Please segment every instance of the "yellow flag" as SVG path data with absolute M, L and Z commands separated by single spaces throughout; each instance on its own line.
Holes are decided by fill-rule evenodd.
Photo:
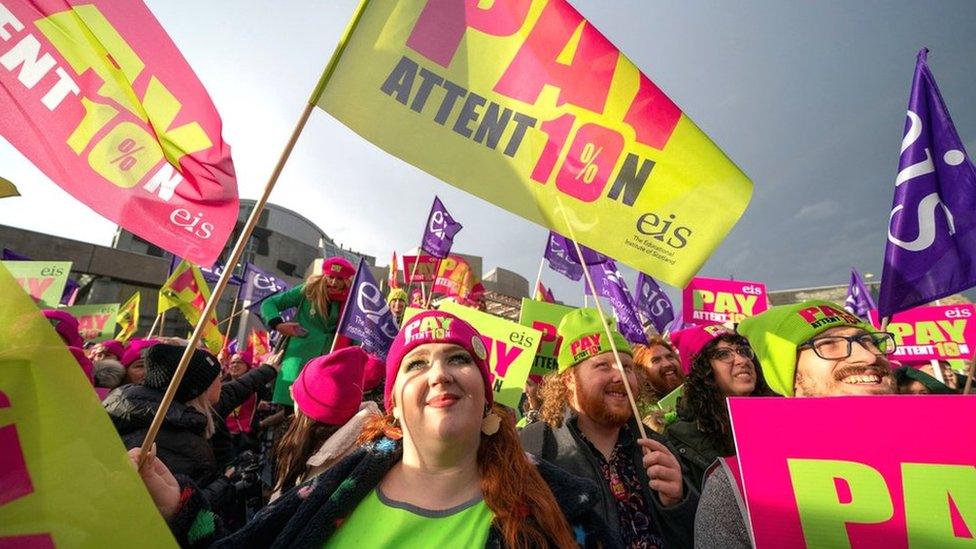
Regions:
M 363 2 L 313 96 L 314 102 L 369 141 L 444 181 L 525 218 L 569 237 L 668 283 L 681 288 L 696 273 L 744 212 L 752 193 L 752 182 L 672 101 L 565 0 L 462 2 L 458 0 L 367 1 Z
M 140 312 L 140 308 L 141 294 L 137 290 L 120 308 L 118 312 L 116 322 L 120 328 L 120 332 L 116 335 L 115 339 L 121 342 L 125 343 L 134 335 L 138 328 L 138 323 Z
M 175 541 L 126 455 L 125 448 L 81 368 L 28 295 L 23 292 L 7 270 L 0 265 L 0 465 L 0 547 L 176 547 Z
M 16 196 L 20 196 L 20 195 L 16 187 L 10 181 L 0 177 L 0 198 L 3 198 Z
M 182 259 L 159 291 L 159 298 L 157 311 L 159 315 L 172 308 L 176 308 L 181 311 L 191 325 L 196 325 L 200 320 L 207 301 L 210 296 L 210 290 L 198 266 L 193 265 Z M 219 353 L 223 345 L 223 336 L 220 331 L 214 314 L 206 319 L 206 324 L 202 338 L 205 344 L 210 351 L 215 354 Z

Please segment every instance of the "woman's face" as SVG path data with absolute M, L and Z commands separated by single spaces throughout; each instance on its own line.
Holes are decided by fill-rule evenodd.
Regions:
M 390 309 L 393 315 L 399 318 L 404 312 L 406 308 L 406 301 L 399 299 L 393 299 L 389 304 Z
M 329 294 L 339 294 L 344 292 L 349 287 L 349 279 L 336 277 L 326 275 L 323 277 L 326 289 Z
M 248 372 L 250 368 L 238 354 L 233 354 L 229 363 L 228 370 L 232 378 L 236 379 Z
M 404 357 L 393 389 L 394 413 L 403 427 L 404 437 L 412 440 L 415 445 L 422 446 L 424 440 L 438 440 L 442 442 L 468 441 L 476 447 L 480 441 L 480 430 L 485 407 L 484 382 L 479 369 L 469 352 L 459 345 L 445 343 L 431 343 L 417 347 Z
M 130 364 L 126 369 L 125 375 L 123 383 L 126 384 L 137 384 L 142 382 L 146 376 L 144 359 L 140 358 Z
M 744 348 L 744 352 L 749 353 L 748 345 L 744 342 L 734 344 L 721 340 L 712 351 L 713 356 L 710 360 L 711 365 L 714 372 L 717 385 L 724 396 L 747 396 L 755 390 L 757 377 L 754 362 L 741 353 L 739 348 Z M 727 356 L 720 358 L 714 356 L 716 353 Z

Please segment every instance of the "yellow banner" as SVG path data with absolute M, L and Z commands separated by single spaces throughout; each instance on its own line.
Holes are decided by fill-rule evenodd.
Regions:
M 157 311 L 159 315 L 172 308 L 180 310 L 190 324 L 195 326 L 199 322 L 207 301 L 210 296 L 210 290 L 198 266 L 192 265 L 183 259 L 174 269 L 171 275 L 160 289 Z M 213 354 L 218 354 L 223 346 L 223 337 L 218 326 L 215 315 L 211 315 L 206 321 L 203 338 L 204 343 Z
M 83 372 L 58 335 L 5 268 L 0 265 L 0 478 L 0 547 L 176 547 L 175 541 L 126 455 L 125 448 Z
M 141 294 L 137 290 L 120 308 L 118 312 L 116 322 L 120 329 L 115 339 L 121 342 L 125 343 L 134 335 L 138 328 L 138 321 L 140 313 Z
M 752 194 L 752 183 L 684 113 L 565 0 L 496 0 L 490 3 L 453 0 L 364 1 L 312 100 L 370 142 L 445 181 L 525 218 L 563 234 L 665 282 L 681 288 L 696 273 L 743 213 Z

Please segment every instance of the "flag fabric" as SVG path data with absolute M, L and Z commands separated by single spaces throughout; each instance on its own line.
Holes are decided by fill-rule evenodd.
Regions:
M 844 307 L 847 311 L 860 317 L 867 319 L 871 310 L 877 308 L 869 290 L 863 280 L 859 271 L 855 268 L 851 268 L 851 278 Z
M 554 303 L 556 302 L 553 294 L 551 290 L 551 288 L 547 288 L 546 293 L 546 301 L 550 303 Z
M 2 251 L 2 258 L 0 258 L 4 261 L 30 261 L 30 258 L 17 253 L 9 249 L 4 247 Z
M 191 325 L 195 326 L 199 323 L 207 301 L 210 297 L 210 290 L 205 281 L 199 267 L 182 260 L 159 291 L 158 315 L 172 308 L 177 308 Z M 202 338 L 206 346 L 212 353 L 217 354 L 223 347 L 223 336 L 219 329 L 215 315 L 211 315 L 206 321 Z
M 458 304 L 473 308 L 480 308 L 486 290 L 481 282 L 476 282 L 471 289 L 466 295 L 457 297 L 456 299 Z
M 579 265 L 593 265 L 602 263 L 607 261 L 608 257 L 595 251 L 584 245 L 580 244 L 579 248 L 582 256 L 578 253 L 572 240 L 556 233 L 551 232 L 550 241 L 556 241 L 557 247 L 565 250 L 565 255 L 568 260 Z
M 890 217 L 878 304 L 879 313 L 884 317 L 976 286 L 976 184 L 976 168 L 968 157 L 927 63 L 927 49 L 922 49 L 918 55 L 910 97 Z
M 116 319 L 116 323 L 120 329 L 119 333 L 115 337 L 116 340 L 125 343 L 134 335 L 138 328 L 139 313 L 141 296 L 140 292 L 137 291 L 119 308 Z
M 137 547 L 149 545 L 176 548 L 176 543 L 131 462 L 120 439 L 91 384 L 54 329 L 4 267 L 0 266 L 0 420 L 0 547 Z
M 554 302 L 551 291 L 544 286 L 540 280 L 537 284 L 535 291 L 535 300 L 540 301 L 552 303 Z
M 664 333 L 667 327 L 674 319 L 674 311 L 672 302 L 668 296 L 652 278 L 644 273 L 639 273 L 636 285 L 634 298 L 637 311 L 653 324 L 658 333 Z
M 0 177 L 0 198 L 3 198 L 21 196 L 18 190 L 14 184 L 8 180 Z
M 359 341 L 366 352 L 385 361 L 388 351 L 399 329 L 396 321 L 378 284 L 364 260 L 361 259 L 350 290 L 350 294 L 339 323 L 339 333 L 351 339 Z
M 571 219 L 580 242 L 669 284 L 683 288 L 743 214 L 752 193 L 752 183 L 689 117 L 566 0 L 479 3 L 443 0 L 363 3 L 313 97 L 317 105 L 375 145 L 450 184 L 544 227 L 569 235 L 565 219 Z
M 71 268 L 73 262 L 51 261 L 30 261 L 17 259 L 19 260 L 4 260 L 3 264 L 21 286 L 41 307 L 53 309 L 57 308 L 63 296 Z
M 570 258 L 566 239 L 554 232 L 550 231 L 544 256 L 548 264 L 549 268 L 561 274 L 574 281 L 579 281 L 583 276 L 583 269 L 580 261 L 574 261 L 577 256 L 574 252 L 573 259 Z
M 73 306 L 80 289 L 80 284 L 71 278 L 66 278 L 59 303 L 64 306 Z M 7 248 L 3 248 L 2 253 L 2 260 L 7 261 L 31 261 L 31 258 L 17 253 Z
M 620 332 L 628 341 L 634 344 L 647 344 L 648 340 L 638 316 L 634 298 L 630 293 L 622 276 L 617 269 L 616 264 L 613 260 L 609 259 L 604 262 L 591 265 L 587 267 L 593 280 L 597 293 L 610 301 L 616 315 Z
M 390 272 L 388 278 L 388 285 L 391 289 L 400 287 L 398 276 L 399 267 L 397 259 L 397 255 L 395 251 L 393 251 L 392 258 L 390 264 Z
M 237 186 L 229 147 L 221 138 L 221 119 L 200 81 L 144 3 L 121 0 L 89 0 L 81 4 L 15 0 L 5 2 L 2 9 L 7 46 L 3 62 L 8 70 L 0 71 L 0 112 L 0 134 L 62 188 L 95 211 L 146 240 L 195 263 L 209 265 L 219 256 L 238 218 Z
M 435 196 L 428 218 L 422 243 L 422 249 L 431 255 L 440 259 L 446 258 L 449 254 L 452 246 L 454 236 L 462 229 L 462 225 L 456 221 L 448 212 L 439 198 Z
M 199 266 L 200 271 L 203 276 L 205 281 L 212 284 L 216 284 L 223 273 L 226 267 L 220 260 L 216 260 L 211 267 Z M 232 274 L 227 283 L 233 286 L 239 286 L 243 285 L 244 281 L 243 277 Z M 169 273 L 171 274 L 182 259 L 174 255 L 171 259 Z
M 437 276 L 430 292 L 458 298 L 466 298 L 478 282 L 467 261 L 456 255 L 451 255 L 441 261 Z
M 250 310 L 254 311 L 264 299 L 276 293 L 289 289 L 291 285 L 279 277 L 264 270 L 251 263 L 246 262 L 238 293 L 238 297 Z
M 251 351 L 251 355 L 255 365 L 262 363 L 272 351 L 269 333 L 265 330 L 260 330 L 252 328 L 247 341 L 247 350 Z

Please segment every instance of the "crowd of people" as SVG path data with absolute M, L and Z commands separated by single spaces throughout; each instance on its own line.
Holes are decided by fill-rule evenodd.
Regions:
M 950 369 L 935 376 L 914 365 L 894 363 L 895 339 L 835 304 L 819 300 L 773 307 L 738 324 L 698 326 L 649 338 L 648 345 L 632 345 L 593 308 L 574 309 L 559 322 L 560 342 L 556 372 L 526 387 L 524 410 L 514 411 L 494 401 L 486 346 L 477 330 L 458 316 L 435 309 L 423 311 L 402 324 L 384 363 L 337 333 L 337 323 L 355 271 L 350 263 L 334 257 L 303 284 L 267 299 L 260 309 L 265 323 L 285 337 L 282 349 L 259 360 L 245 352 L 195 350 L 139 475 L 177 540 L 187 547 L 479 547 L 750 547 L 748 520 L 742 497 L 727 398 L 956 393 L 963 384 Z M 94 385 L 134 464 L 142 460 L 140 447 L 186 348 L 186 341 L 162 337 L 97 343 L 84 350 L 76 319 L 61 311 L 44 312 Z M 390 307 L 400 322 L 408 299 L 402 289 L 390 294 Z M 653 404 L 680 390 L 676 408 L 666 413 Z M 298 308 L 294 322 L 282 321 L 283 311 Z

